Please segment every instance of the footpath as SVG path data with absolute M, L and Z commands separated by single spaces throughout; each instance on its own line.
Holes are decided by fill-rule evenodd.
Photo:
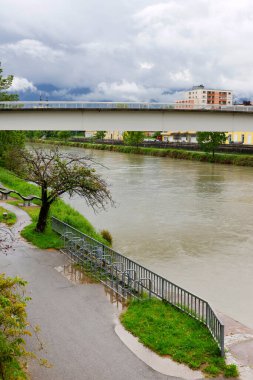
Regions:
M 27 349 L 34 352 L 44 365 L 39 365 L 39 360 L 31 360 L 28 368 L 32 380 L 161 380 L 202 380 L 203 376 L 198 372 L 190 370 L 184 366 L 176 364 L 168 359 L 161 364 L 157 355 L 151 353 L 143 347 L 132 337 L 122 330 L 117 321 L 119 312 L 106 296 L 103 285 L 89 283 L 81 284 L 63 275 L 62 269 L 70 266 L 67 257 L 55 250 L 43 250 L 35 248 L 20 237 L 19 233 L 30 220 L 28 215 L 22 210 L 6 203 L 0 203 L 4 207 L 17 214 L 17 222 L 12 229 L 15 239 L 11 248 L 5 252 L 0 250 L 0 272 L 12 276 L 18 275 L 28 281 L 27 294 L 33 299 L 29 302 L 27 310 L 29 323 L 35 328 L 39 325 L 40 331 L 27 338 Z M 226 341 L 229 348 L 228 356 L 229 362 L 238 364 L 241 374 L 240 380 L 253 380 L 253 332 L 237 323 L 230 320 L 228 334 Z

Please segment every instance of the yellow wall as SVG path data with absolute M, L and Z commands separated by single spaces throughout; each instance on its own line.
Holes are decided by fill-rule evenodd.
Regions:
M 228 136 L 230 135 L 231 137 L 231 141 L 235 143 L 242 143 L 242 142 L 247 145 L 253 145 L 253 132 L 228 132 L 227 135 Z M 229 139 L 228 137 L 226 142 L 228 145 L 229 143 Z M 243 140 L 243 134 L 244 136 L 244 143 Z

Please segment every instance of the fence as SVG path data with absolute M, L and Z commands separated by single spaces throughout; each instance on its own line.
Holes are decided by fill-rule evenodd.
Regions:
M 235 105 L 217 105 L 213 104 L 201 105 L 193 105 L 189 108 L 186 106 L 180 105 L 177 103 L 168 103 L 146 102 L 95 102 L 73 101 L 55 101 L 42 100 L 38 101 L 0 101 L 0 110 L 6 110 L 10 109 L 14 110 L 38 109 L 71 109 L 100 110 L 166 110 L 189 111 L 212 111 L 227 112 L 225 111 L 234 112 L 253 112 L 253 106 Z
M 64 252 L 68 254 L 72 260 L 78 263 L 86 263 L 90 269 L 100 274 L 100 281 L 104 283 L 118 293 L 124 296 L 131 295 L 136 297 L 144 291 L 149 294 L 166 301 L 206 325 L 221 350 L 221 355 L 224 356 L 224 326 L 206 301 L 202 299 L 133 261 L 121 254 L 70 226 L 54 217 L 52 217 L 52 226 L 53 230 L 60 234 L 64 240 Z

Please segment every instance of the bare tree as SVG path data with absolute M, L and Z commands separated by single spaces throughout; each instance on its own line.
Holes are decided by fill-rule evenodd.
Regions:
M 78 157 L 72 154 L 61 153 L 57 147 L 49 150 L 34 148 L 30 150 L 22 150 L 19 154 L 19 164 L 16 171 L 26 180 L 37 184 L 41 189 L 41 207 L 38 220 L 36 227 L 36 232 L 44 232 L 49 214 L 50 207 L 62 194 L 67 193 L 71 196 L 77 194 L 83 198 L 89 206 L 95 209 L 100 208 L 104 208 L 107 203 L 113 203 L 110 192 L 106 183 L 95 171 L 92 165 L 93 161 L 88 156 L 82 157 Z

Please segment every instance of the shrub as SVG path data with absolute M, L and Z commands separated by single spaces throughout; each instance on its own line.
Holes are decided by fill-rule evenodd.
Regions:
M 24 365 L 21 364 L 21 359 L 25 357 L 26 353 L 25 344 L 23 337 L 26 334 L 30 334 L 26 329 L 28 324 L 26 319 L 27 315 L 25 309 L 28 298 L 23 294 L 26 283 L 25 281 L 18 277 L 13 278 L 7 277 L 3 274 L 0 274 L 0 355 L 0 378 L 5 380 L 20 379 L 28 379 L 23 369 Z
M 103 238 L 111 245 L 112 243 L 113 238 L 112 237 L 111 233 L 107 230 L 103 230 L 100 232 Z

